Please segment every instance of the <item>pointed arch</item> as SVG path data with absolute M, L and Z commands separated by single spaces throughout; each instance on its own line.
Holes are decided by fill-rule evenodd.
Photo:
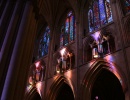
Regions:
M 31 86 L 29 87 L 28 88 L 28 89 L 25 94 L 24 100 L 37 100 L 35 99 L 39 100 L 42 100 L 42 98 L 38 92 L 36 87 L 35 86 Z
M 61 87 L 65 84 L 69 86 L 72 91 L 74 97 L 75 99 L 74 93 L 75 95 L 72 83 L 69 82 L 71 81 L 69 81 L 63 76 L 58 76 L 52 84 L 47 94 L 46 99 L 47 100 L 56 100 L 58 94 Z
M 93 63 L 86 73 L 82 82 L 81 87 L 81 93 L 82 95 L 81 100 L 86 100 L 86 98 L 89 100 L 91 100 L 91 94 L 93 85 L 98 76 L 100 75 L 101 71 L 106 70 L 112 73 L 119 81 L 122 87 L 122 89 L 125 95 L 125 93 L 128 87 L 127 86 L 125 74 L 121 71 L 119 67 L 117 67 L 114 63 L 110 63 L 105 60 L 101 59 L 99 59 Z

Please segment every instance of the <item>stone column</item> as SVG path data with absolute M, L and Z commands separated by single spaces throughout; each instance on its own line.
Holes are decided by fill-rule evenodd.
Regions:
M 8 69 L 5 82 L 3 89 L 2 95 L 1 98 L 3 100 L 23 100 L 23 96 L 25 88 L 25 86 L 26 82 L 25 82 L 27 75 L 29 64 L 30 63 L 28 59 L 30 59 L 32 54 L 33 49 L 32 51 L 31 51 L 33 43 L 34 37 L 35 34 L 33 34 L 35 31 L 35 21 L 34 19 L 30 17 L 33 16 L 33 12 L 32 6 L 30 2 L 31 1 L 27 1 L 25 5 L 25 7 L 23 11 L 23 14 L 21 18 L 20 25 L 18 28 L 16 39 L 13 49 L 9 65 L 8 64 Z M 34 21 L 32 25 L 32 19 L 33 21 Z M 32 27 L 29 29 L 27 28 Z
M 48 78 L 52 76 L 53 75 L 54 75 L 52 68 L 53 70 L 52 66 L 53 67 L 52 65 L 53 61 L 53 54 L 54 50 L 53 52 L 54 46 L 54 33 L 52 32 L 54 32 L 53 28 L 52 30 L 50 26 L 51 33 L 50 34 L 50 39 L 49 46 L 48 51 L 49 49 L 48 54 L 47 58 L 48 56 L 47 60 L 48 58 L 47 63 L 46 76 L 46 78 Z
M 81 6 L 81 9 L 78 13 L 77 11 L 77 15 L 76 19 L 77 17 L 76 22 L 77 20 L 76 25 L 76 57 L 75 55 L 76 59 L 77 75 L 77 93 L 76 100 L 77 100 L 81 99 L 78 97 L 80 97 L 79 93 L 80 95 L 80 86 L 79 88 L 80 84 L 80 73 L 79 66 L 83 64 L 83 43 L 82 39 L 83 35 L 83 9 Z
M 21 2 L 17 2 L 16 4 L 14 3 L 8 4 L 10 3 L 7 3 L 4 11 L 2 15 L 2 19 L 0 23 L 1 24 L 0 29 L 1 34 L 6 34 L 4 39 L 3 44 L 1 48 L 0 55 L 0 90 L 1 88 L 0 93 L 1 96 L 1 92 L 3 88 L 4 83 L 8 68 L 8 66 L 10 62 L 11 57 L 13 49 L 14 43 L 16 39 L 17 31 L 19 26 L 19 22 L 21 19 L 21 15 L 20 15 L 22 12 L 23 6 L 23 2 L 21 5 Z M 14 9 L 13 10 L 15 11 L 10 11 L 11 4 L 12 5 L 13 5 Z M 7 18 L 7 16 L 9 17 L 11 18 Z M 5 23 L 6 21 L 6 25 Z

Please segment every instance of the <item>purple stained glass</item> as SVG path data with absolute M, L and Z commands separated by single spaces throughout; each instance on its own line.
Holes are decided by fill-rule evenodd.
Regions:
M 108 23 L 112 21 L 113 21 L 111 8 L 110 5 L 110 0 L 105 0 L 105 4 L 106 10 L 107 19 Z
M 105 24 L 106 24 L 106 16 L 104 4 L 104 0 L 99 0 L 99 4 L 100 16 L 100 20 L 101 26 Z
M 89 32 L 92 32 L 94 29 L 93 17 L 93 13 L 91 8 L 88 13 L 88 17 L 89 25 Z
M 100 23 L 99 12 L 98 2 L 99 1 L 95 0 L 93 4 L 93 8 L 94 16 L 94 28 L 97 29 L 100 27 Z
M 128 12 L 130 12 L 130 0 L 125 0 L 125 5 L 127 13 Z

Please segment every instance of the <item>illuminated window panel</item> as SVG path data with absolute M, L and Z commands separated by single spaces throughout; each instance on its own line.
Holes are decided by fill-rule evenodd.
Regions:
M 88 17 L 89 25 L 89 30 L 91 33 L 94 29 L 94 25 L 93 21 L 94 23 L 93 18 L 93 12 L 91 8 L 88 13 Z
M 105 24 L 106 24 L 106 15 L 105 11 L 104 0 L 99 0 L 99 4 L 100 16 L 100 20 L 101 26 Z
M 47 53 L 48 55 L 48 49 L 50 38 L 50 31 L 49 27 L 46 27 L 46 29 L 43 36 L 42 37 L 40 41 L 39 50 L 39 56 L 41 57 L 46 55 Z
M 94 29 L 98 29 L 100 27 L 100 23 L 99 12 L 98 1 L 96 0 L 95 1 L 93 4 L 93 8 L 94 16 Z
M 68 45 L 70 42 L 74 40 L 75 32 L 75 19 L 74 15 L 72 11 L 70 11 L 67 15 L 65 22 L 62 26 L 61 29 L 62 30 L 60 38 L 60 46 Z
M 110 5 L 110 0 L 105 0 L 105 4 L 106 10 L 107 19 L 108 23 L 112 21 L 113 21 L 111 8 Z
M 70 19 L 70 36 L 69 37 L 70 41 L 72 41 L 74 37 L 73 35 L 74 33 L 74 16 L 71 16 Z
M 93 0 L 92 4 L 89 6 L 88 17 L 88 24 L 89 32 L 91 32 L 95 30 L 100 28 L 102 26 L 113 21 L 111 8 L 110 4 L 110 0 Z

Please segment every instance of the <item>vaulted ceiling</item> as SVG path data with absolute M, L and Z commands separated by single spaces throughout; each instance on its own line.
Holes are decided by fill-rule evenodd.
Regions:
M 63 15 L 64 15 L 67 10 L 72 9 L 75 11 L 78 11 L 80 8 L 81 3 L 85 1 L 86 0 L 33 0 L 33 4 L 35 7 L 35 11 L 37 11 L 37 13 L 41 16 L 39 17 L 43 16 L 45 20 L 49 25 L 50 26 L 52 27 L 59 23 L 59 21 Z
M 50 25 L 48 26 L 52 29 L 59 26 L 63 20 L 65 15 L 70 9 L 74 11 L 76 15 L 77 14 L 78 14 L 79 11 L 87 0 L 33 0 L 33 4 L 35 13 L 36 13 L 36 17 L 38 20 L 38 31 L 41 27 L 41 26 L 43 27 L 47 25 Z

